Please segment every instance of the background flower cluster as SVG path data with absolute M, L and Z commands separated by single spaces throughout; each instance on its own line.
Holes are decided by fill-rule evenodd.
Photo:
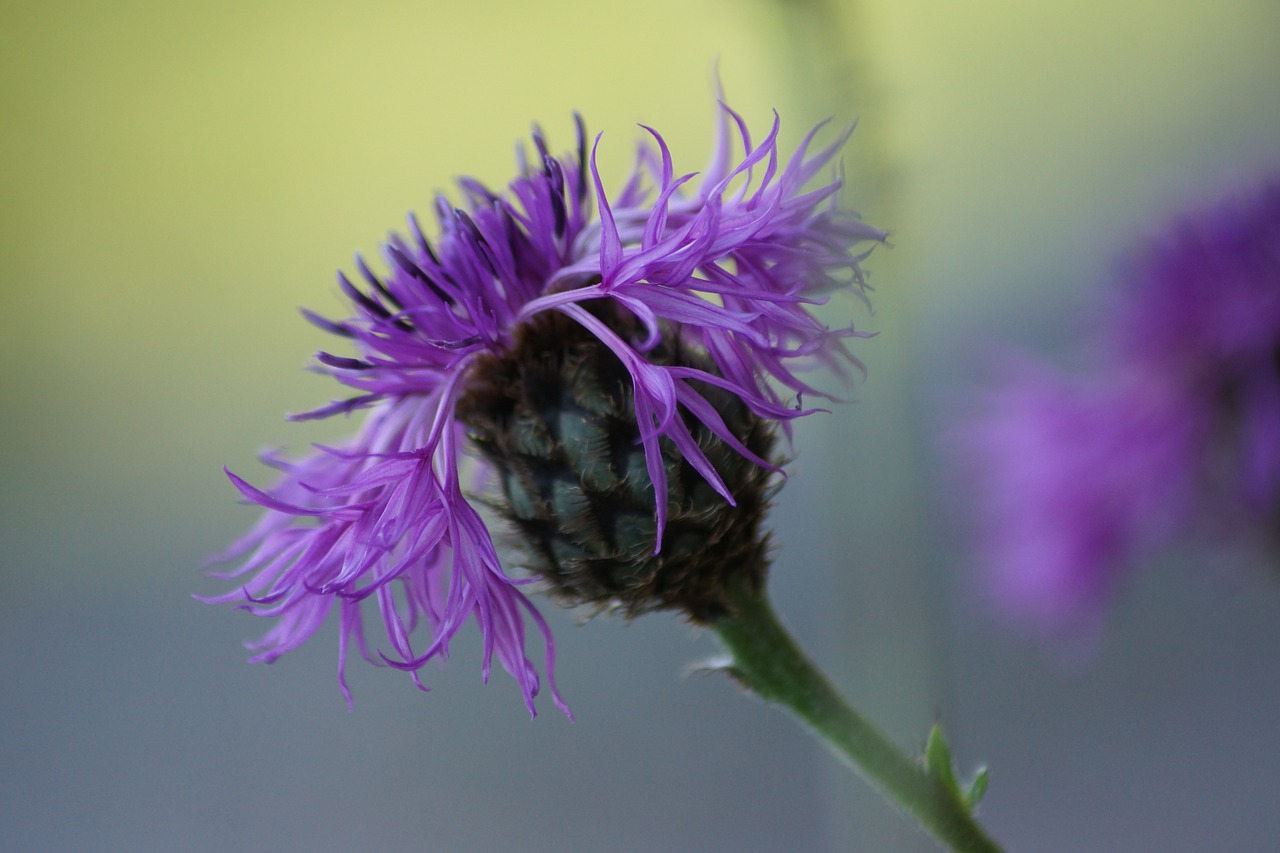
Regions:
M 1123 575 L 1171 547 L 1192 547 L 1196 538 L 1232 550 L 1251 541 L 1273 558 L 1280 496 L 1280 183 L 1264 178 L 1227 199 L 1175 217 L 1133 254 L 1118 281 L 1102 294 L 1083 347 L 1089 366 L 1085 375 L 1071 378 L 1028 360 L 1007 367 L 1003 382 L 978 399 L 982 411 L 968 426 L 971 475 L 979 484 L 980 560 L 992 594 L 1014 615 L 1050 632 L 1099 620 L 1104 601 Z

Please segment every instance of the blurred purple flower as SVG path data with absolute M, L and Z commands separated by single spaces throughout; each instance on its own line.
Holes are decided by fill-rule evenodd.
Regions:
M 1009 366 L 1003 385 L 982 398 L 988 409 L 969 435 L 978 487 L 980 557 L 988 590 L 1002 610 L 1050 632 L 1074 626 L 1097 615 L 1114 580 L 1129 564 L 1171 534 L 1188 513 L 1192 474 L 1187 462 L 1199 451 L 1199 407 L 1184 408 L 1182 400 L 1157 384 L 1074 383 L 1038 365 Z
M 729 504 L 735 499 L 690 433 L 690 425 L 715 435 L 756 464 L 768 464 L 741 445 L 691 381 L 729 391 L 758 417 L 782 426 L 808 412 L 792 399 L 821 393 L 799 377 L 804 369 L 860 367 L 844 341 L 863 332 L 826 329 L 808 309 L 836 290 L 864 291 L 856 244 L 883 240 L 883 234 L 835 208 L 838 179 L 809 190 L 810 180 L 831 163 L 848 134 L 814 155 L 808 152 L 816 127 L 786 164 L 779 163 L 777 116 L 764 140 L 754 143 L 741 117 L 724 107 L 713 159 L 693 190 L 692 174 L 677 175 L 663 137 L 650 128 L 632 174 L 619 193 L 607 197 L 596 166 L 597 139 L 589 150 L 580 120 L 574 156 L 554 159 L 535 128 L 533 160 L 519 150 L 521 173 L 501 195 L 468 178 L 459 181 L 467 209 L 436 199 L 439 238 L 431 242 L 410 215 L 408 240 L 393 235 L 383 250 L 388 274 L 378 275 L 357 256 L 361 288 L 339 273 L 339 285 L 356 312 L 337 322 L 304 312 L 319 327 L 352 342 L 354 357 L 319 352 L 320 369 L 358 393 L 293 419 L 297 421 L 368 410 L 359 433 L 341 447 L 320 447 L 302 459 L 263 458 L 283 473 L 266 492 L 227 472 L 242 496 L 266 509 L 258 524 L 219 558 L 241 564 L 223 577 L 246 578 L 240 588 L 205 601 L 231 603 L 276 622 L 253 648 L 252 662 L 270 662 L 305 642 L 335 608 L 340 622 L 339 681 L 350 704 L 344 668 L 352 643 L 368 661 L 408 670 L 420 688 L 419 669 L 433 658 L 446 658 L 452 637 L 473 617 L 483 637 L 483 677 L 487 680 L 493 658 L 516 679 L 532 715 L 540 676 L 526 649 L 526 618 L 543 637 L 546 675 L 557 707 L 568 713 L 554 685 L 554 643 L 544 619 L 500 561 L 489 530 L 466 491 L 487 474 L 458 412 L 484 356 L 510 353 L 523 326 L 551 311 L 568 318 L 610 349 L 624 366 L 656 505 L 656 554 L 661 548 L 667 505 L 662 446 L 674 447 Z M 660 342 L 674 338 L 704 354 L 715 372 L 648 359 Z M 378 613 L 388 650 L 373 653 L 363 619 L 371 607 Z M 611 325 L 611 311 L 635 320 Z
M 1280 182 L 1173 222 L 1136 257 L 1111 305 L 1095 346 L 1100 361 L 1091 379 L 1073 383 L 1044 368 L 1023 364 L 1011 369 L 1001 384 L 983 398 L 985 413 L 967 428 L 972 476 L 978 485 L 979 556 L 993 596 L 1006 612 L 1050 632 L 1097 619 L 1109 590 L 1124 573 L 1190 528 L 1211 536 L 1273 535 L 1280 509 Z
M 1124 303 L 1118 306 L 1107 346 L 1117 364 L 1127 364 L 1140 375 L 1158 377 L 1179 389 L 1184 406 L 1201 410 L 1210 430 L 1197 467 L 1210 479 L 1206 486 L 1211 505 L 1225 509 L 1251 526 L 1276 523 L 1280 506 L 1280 178 L 1276 178 L 1248 197 L 1231 199 L 1215 207 L 1174 221 L 1134 263 Z

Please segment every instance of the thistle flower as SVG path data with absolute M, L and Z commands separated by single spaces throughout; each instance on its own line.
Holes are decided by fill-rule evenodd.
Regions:
M 1124 573 L 1190 529 L 1212 540 L 1274 537 L 1280 512 L 1280 181 L 1253 194 L 1177 219 L 1136 256 L 1110 306 L 1094 347 L 1101 360 L 1091 378 L 1073 383 L 1044 368 L 1021 366 L 987 397 L 988 411 L 970 429 L 974 473 L 981 486 L 981 556 L 995 595 L 1010 612 L 1043 628 L 1056 629 L 1096 618 L 1107 593 Z
M 249 660 L 268 663 L 303 644 L 335 609 L 340 629 L 339 682 L 350 704 L 344 669 L 352 643 L 366 659 L 408 671 L 420 689 L 419 671 L 430 659 L 447 657 L 451 640 L 471 617 L 482 632 L 484 680 L 494 660 L 517 680 L 531 715 L 541 676 L 526 647 L 526 619 L 542 637 L 545 672 L 556 705 L 568 714 L 554 683 L 554 642 L 546 623 L 524 591 L 538 577 L 564 600 L 636 612 L 674 607 L 697 622 L 726 607 L 717 585 L 762 582 L 766 568 L 760 522 L 776 463 L 773 431 L 808 413 L 800 396 L 823 396 L 800 375 L 813 367 L 861 368 L 846 342 L 863 331 L 825 328 L 810 311 L 836 290 L 865 293 L 859 263 L 883 234 L 835 208 L 839 180 L 809 188 L 843 145 L 847 132 L 817 154 L 809 151 L 816 127 L 785 164 L 779 160 L 777 116 L 764 140 L 754 143 L 741 116 L 723 107 L 713 159 L 693 189 L 695 173 L 677 175 L 664 138 L 649 127 L 630 179 L 615 196 L 606 195 L 597 166 L 598 135 L 589 149 L 580 119 L 575 154 L 553 159 L 536 127 L 532 160 L 519 150 L 520 175 L 500 194 L 469 178 L 459 181 L 466 207 L 437 198 L 438 238 L 430 241 L 411 214 L 408 239 L 392 235 L 383 250 L 388 273 L 380 275 L 357 256 L 360 286 L 340 272 L 337 281 L 356 313 L 337 322 L 304 311 L 311 323 L 350 342 L 355 355 L 317 354 L 320 369 L 356 393 L 293 420 L 364 411 L 365 420 L 356 435 L 340 447 L 318 447 L 303 459 L 265 458 L 282 473 L 267 491 L 227 472 L 240 494 L 265 510 L 260 522 L 220 558 L 240 565 L 224 577 L 244 578 L 241 587 L 207 601 L 231 603 L 275 621 Z M 503 494 L 491 502 L 513 527 L 533 574 L 516 577 L 504 567 L 474 491 L 490 482 Z M 386 643 L 375 653 L 363 620 L 371 608 L 377 611 Z

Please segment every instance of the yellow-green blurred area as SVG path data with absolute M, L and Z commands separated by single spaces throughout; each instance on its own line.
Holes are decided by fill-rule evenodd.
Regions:
M 351 716 L 336 689 L 334 631 L 272 668 L 245 667 L 238 642 L 265 629 L 245 615 L 193 603 L 187 595 L 226 588 L 199 575 L 199 561 L 252 521 L 219 469 L 225 464 L 261 483 L 258 450 L 334 439 L 354 423 L 286 424 L 282 418 L 342 392 L 303 370 L 312 352 L 333 345 L 296 310 L 342 315 L 333 272 L 366 254 L 465 174 L 499 188 L 515 173 L 514 148 L 539 121 L 557 152 L 572 146 L 574 110 L 598 133 L 605 184 L 619 187 L 645 123 L 665 135 L 681 173 L 706 164 L 715 120 L 715 75 L 759 139 L 778 109 L 788 149 L 819 119 L 861 122 L 845 158 L 846 202 L 893 236 L 870 260 L 877 313 L 854 318 L 881 335 L 857 346 L 871 370 L 854 403 L 799 430 L 795 470 L 776 511 L 775 595 L 803 640 L 898 741 L 917 746 L 940 715 L 962 764 L 993 764 L 987 813 L 993 833 L 1020 850 L 1261 850 L 1280 833 L 1270 794 L 1280 782 L 1274 671 L 1280 595 L 1255 579 L 1216 585 L 1190 570 L 1146 583 L 1118 607 L 1102 651 L 1086 673 L 1062 674 L 1020 638 L 988 625 L 969 592 L 962 544 L 938 518 L 948 503 L 931 436 L 948 425 L 939 397 L 982 379 L 981 346 L 1003 338 L 1052 351 L 1074 334 L 1126 251 L 1171 211 L 1230 192 L 1280 167 L 1280 2 L 1057 2 L 547 2 L 478 3 L 10 2 L 0 8 L 0 359 L 0 528 L 5 594 L 0 616 L 0 836 L 6 849 L 842 850 L 933 849 L 782 717 L 714 679 L 680 679 L 681 667 L 713 650 L 674 620 L 600 620 L 581 628 L 554 612 L 563 688 L 580 721 L 568 726 L 550 707 L 531 725 L 504 675 L 480 687 L 478 650 L 460 645 L 447 670 L 427 670 L 434 692 L 420 696 L 401 674 L 361 666 Z
M 359 250 L 377 259 L 377 244 L 414 209 L 429 219 L 434 194 L 467 173 L 500 187 L 514 171 L 513 149 L 535 120 L 543 122 L 555 146 L 572 146 L 572 111 L 583 111 L 592 131 L 605 130 L 605 169 L 616 181 L 630 164 L 639 120 L 664 128 L 694 169 L 703 163 L 714 103 L 712 62 L 718 53 L 742 105 L 760 116 L 782 96 L 777 69 L 761 62 L 751 20 L 728 5 L 706 9 L 700 27 L 673 25 L 689 12 L 679 4 L 652 4 L 614 21 L 590 2 L 544 10 L 515 4 L 126 4 L 9 5 L 4 13 L 4 335 L 9 433 L 42 448 L 85 487 L 145 505 L 158 486 L 184 495 L 159 506 L 208 504 L 210 465 L 245 462 L 265 442 L 315 440 L 279 424 L 280 414 L 312 407 L 335 389 L 306 379 L 299 369 L 325 339 L 296 314 L 298 305 L 340 313 L 333 273 Z

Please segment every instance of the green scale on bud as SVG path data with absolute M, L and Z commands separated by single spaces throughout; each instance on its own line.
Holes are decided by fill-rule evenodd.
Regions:
M 630 376 L 616 355 L 582 326 L 557 314 L 541 315 L 518 330 L 514 347 L 505 356 L 483 355 L 476 363 L 457 412 L 479 449 L 500 473 L 503 496 L 497 507 L 510 522 L 530 565 L 565 603 L 620 609 L 629 616 L 659 609 L 677 609 L 702 625 L 730 612 L 729 586 L 761 590 L 767 571 L 767 537 L 761 524 L 774 488 L 774 474 L 743 458 L 692 416 L 684 421 L 738 504 L 727 503 L 665 437 L 660 440 L 668 484 L 667 520 L 660 552 L 656 554 L 655 498 L 639 436 Z M 769 425 L 729 391 L 693 380 L 692 386 L 715 408 L 732 434 L 759 458 L 770 459 L 776 441 Z M 687 366 L 715 373 L 711 360 L 667 328 L 661 343 L 645 357 L 651 364 Z M 598 315 L 623 339 L 642 339 L 643 327 L 618 310 Z

